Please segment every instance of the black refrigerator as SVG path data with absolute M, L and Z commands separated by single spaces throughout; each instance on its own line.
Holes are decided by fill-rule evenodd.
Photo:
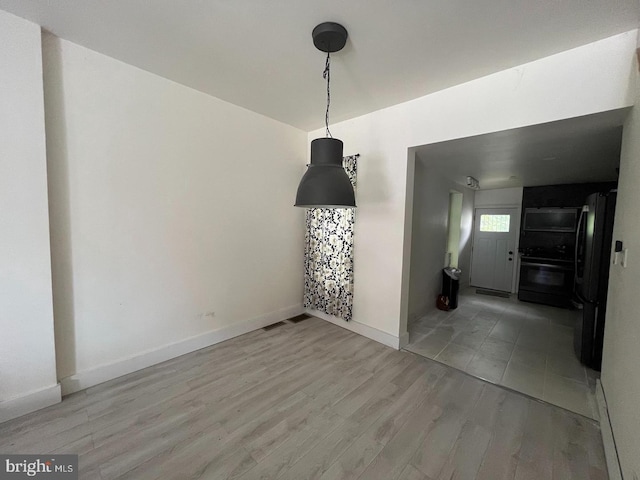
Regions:
M 596 193 L 589 196 L 583 209 L 578 226 L 576 244 L 576 261 L 575 292 L 578 301 L 583 305 L 581 319 L 574 331 L 574 345 L 577 356 L 584 365 L 599 371 L 601 367 L 605 318 L 610 264 L 612 237 L 617 191 L 607 193 Z

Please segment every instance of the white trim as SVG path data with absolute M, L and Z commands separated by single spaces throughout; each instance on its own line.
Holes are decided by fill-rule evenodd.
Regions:
M 303 310 L 301 303 L 242 322 L 198 335 L 110 363 L 77 373 L 68 377 L 61 379 L 62 394 L 67 395 L 113 379 L 151 366 L 203 348 L 210 346 L 266 326 L 302 314 Z
M 0 423 L 22 416 L 35 411 L 55 404 L 61 402 L 61 392 L 60 383 L 55 385 L 31 392 L 24 395 L 6 400 L 0 402 Z
M 312 309 L 306 309 L 304 313 L 317 317 L 370 339 L 396 349 L 401 349 L 401 339 L 388 333 L 367 325 L 354 321 L 350 321 L 348 322 L 340 318 Z
M 601 381 L 597 378 L 596 383 L 596 401 L 600 416 L 600 426 L 607 466 L 608 474 L 610 480 L 622 480 L 621 470 L 616 446 L 610 421 L 606 399 Z

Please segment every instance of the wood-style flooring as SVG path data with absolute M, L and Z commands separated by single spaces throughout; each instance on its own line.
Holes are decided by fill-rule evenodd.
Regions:
M 607 479 L 604 454 L 597 422 L 488 383 L 441 364 L 407 352 L 397 351 L 313 317 L 266 331 L 260 330 L 65 397 L 62 403 L 0 425 L 0 453 L 78 453 L 81 478 L 95 480 L 124 479 L 287 479 L 361 479 L 400 480 L 475 479 L 495 480 L 516 479 Z

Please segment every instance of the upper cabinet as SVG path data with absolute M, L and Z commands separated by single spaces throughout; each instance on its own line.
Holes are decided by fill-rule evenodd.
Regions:
M 572 232 L 576 230 L 577 219 L 578 215 L 578 209 L 574 207 L 560 208 L 537 207 L 535 208 L 525 208 L 522 226 L 523 231 L 563 232 Z

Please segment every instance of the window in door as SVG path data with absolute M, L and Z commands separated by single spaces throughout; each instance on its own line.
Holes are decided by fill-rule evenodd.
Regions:
M 498 233 L 505 232 L 509 232 L 510 228 L 510 215 L 504 215 L 482 214 L 480 220 L 480 232 L 494 232 Z

